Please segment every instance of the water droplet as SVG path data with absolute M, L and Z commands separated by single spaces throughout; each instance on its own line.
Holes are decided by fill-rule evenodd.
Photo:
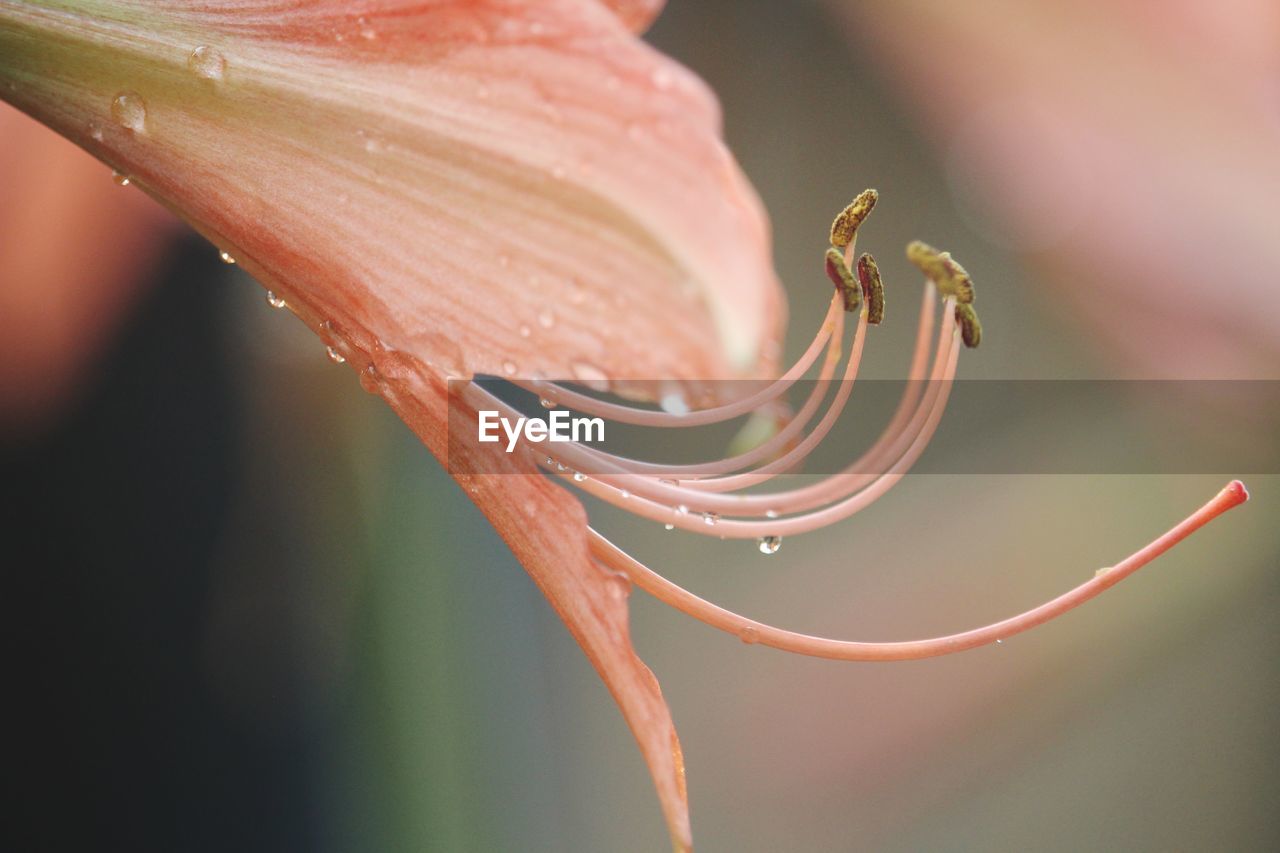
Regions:
M 100 123 L 96 121 L 90 121 L 87 127 L 88 133 L 93 140 L 101 142 L 104 138 L 104 134 L 103 129 Z
M 555 313 L 550 309 L 544 309 L 539 314 L 537 320 L 539 325 L 545 329 L 551 329 L 555 324 Z
M 505 374 L 511 376 L 515 375 L 517 371 L 517 367 L 515 363 L 511 361 L 503 361 L 502 368 Z
M 778 512 L 772 509 L 766 510 L 765 516 L 770 519 L 774 519 L 778 518 Z
M 111 113 L 114 120 L 125 129 L 137 133 L 145 133 L 147 113 L 145 103 L 140 95 L 135 92 L 123 92 L 116 95 L 111 104 Z
M 674 524 L 672 523 L 667 523 L 663 526 L 665 530 L 670 531 L 674 529 Z
M 228 252 L 220 249 L 219 256 L 223 263 L 228 264 L 235 264 L 236 262 L 235 258 Z
M 604 371 L 594 365 L 584 362 L 573 362 L 570 366 L 573 377 L 589 388 L 599 391 L 607 391 L 609 386 L 608 376 Z
M 996 644 L 1001 645 L 1003 644 L 1003 639 L 997 639 L 995 640 Z
M 286 307 L 286 303 L 285 299 L 277 295 L 272 291 L 268 290 L 266 293 L 266 302 L 270 307 L 278 309 Z
M 703 521 L 706 526 L 713 526 L 719 521 L 719 517 L 716 513 L 708 512 L 703 514 Z
M 326 352 L 330 360 L 337 364 L 341 364 L 346 361 L 345 357 L 334 347 L 331 345 L 326 347 Z
M 120 172 L 113 170 L 112 175 L 112 179 L 118 186 L 130 186 L 130 178 L 126 175 Z
M 226 61 L 222 54 L 215 48 L 205 45 L 200 45 L 193 50 L 188 59 L 188 66 L 199 77 L 216 82 L 221 81 L 225 75 Z
M 370 363 L 359 373 L 359 380 L 363 389 L 369 393 L 380 393 L 382 378 L 374 363 Z
M 675 512 L 677 515 L 684 516 L 688 515 L 689 509 L 687 505 L 681 504 L 675 507 Z
M 621 489 L 620 494 L 621 498 L 626 499 L 630 499 L 631 493 L 626 489 Z
M 1095 577 L 1098 577 L 1107 573 L 1111 570 L 1112 567 L 1106 566 L 1100 568 L 1095 571 Z
M 583 482 L 587 479 L 586 475 L 580 472 L 574 472 L 572 479 L 576 482 Z
M 775 536 L 766 536 L 757 540 L 758 548 L 761 554 L 772 555 L 777 553 L 781 545 L 781 537 Z
M 689 413 L 689 406 L 683 394 L 679 392 L 669 392 L 662 396 L 660 402 L 660 406 L 664 412 L 675 415 L 685 415 Z
M 548 456 L 545 459 L 545 463 L 547 466 L 551 466 L 555 464 L 555 460 L 552 457 Z
M 540 405 L 545 409 L 552 409 L 556 407 L 556 402 L 552 400 L 543 397 L 540 401 Z
M 746 626 L 741 629 L 739 633 L 739 637 L 744 644 L 755 644 L 759 642 L 760 636 L 759 629 L 754 626 Z

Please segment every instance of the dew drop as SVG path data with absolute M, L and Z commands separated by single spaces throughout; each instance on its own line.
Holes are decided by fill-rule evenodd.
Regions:
M 219 256 L 222 262 L 226 264 L 235 264 L 236 262 L 235 258 L 228 252 L 220 249 Z
M 509 376 L 515 375 L 517 371 L 517 367 L 513 361 L 506 361 L 502 363 L 502 368 L 505 374 Z
M 115 122 L 130 131 L 137 133 L 145 133 L 147 113 L 145 103 L 141 96 L 134 92 L 123 92 L 116 95 L 111 104 L 111 113 Z
M 687 516 L 689 512 L 689 506 L 682 504 L 675 506 L 675 514 L 682 516 Z
M 766 510 L 765 516 L 770 519 L 774 519 L 778 518 L 778 512 L 772 509 Z
M 690 410 L 687 402 L 683 394 L 676 392 L 671 392 L 663 395 L 660 401 L 660 407 L 664 412 L 675 415 L 684 415 L 688 414 Z
M 337 364 L 341 364 L 346 361 L 345 357 L 334 347 L 331 345 L 326 347 L 326 352 L 330 360 Z
M 87 127 L 88 133 L 93 140 L 100 142 L 104 140 L 104 134 L 103 129 L 100 123 L 96 121 L 90 121 Z
M 587 476 L 581 472 L 576 472 L 576 470 L 571 478 L 576 482 L 583 482 L 587 480 Z
M 130 186 L 130 178 L 126 175 L 118 171 L 113 170 L 112 175 L 112 179 L 118 186 Z
M 549 309 L 544 309 L 539 314 L 537 319 L 539 326 L 545 329 L 551 329 L 555 324 L 556 319 L 554 312 Z
M 556 407 L 556 402 L 552 400 L 543 397 L 540 401 L 540 405 L 545 409 L 552 409 Z
M 188 66 L 199 77 L 216 82 L 222 81 L 225 73 L 226 61 L 222 54 L 215 48 L 205 45 L 200 45 L 193 50 L 188 59 Z
M 999 639 L 999 638 L 995 640 L 995 641 L 997 645 L 1003 645 L 1003 639 Z
M 719 521 L 719 516 L 715 513 L 711 512 L 703 513 L 703 521 L 706 526 L 713 526 Z
M 668 523 L 664 524 L 664 530 L 670 531 L 674 529 L 674 524 L 672 523 Z
M 569 366 L 574 378 L 593 390 L 602 391 L 607 391 L 609 386 L 608 376 L 604 371 L 594 365 L 584 362 L 574 362 Z
M 270 307 L 278 309 L 286 307 L 286 303 L 285 299 L 279 296 L 272 291 L 268 290 L 266 293 L 266 302 Z
M 359 380 L 362 387 L 367 393 L 379 393 L 381 389 L 381 384 L 382 378 L 374 363 L 368 363 L 364 369 L 360 371 Z
M 630 499 L 631 493 L 626 489 L 622 489 L 620 492 L 620 497 L 623 499 Z
M 552 466 L 555 464 L 555 460 L 552 457 L 548 456 L 545 459 L 545 464 L 548 466 Z
M 781 545 L 781 537 L 775 536 L 766 536 L 757 540 L 758 548 L 761 554 L 772 555 L 777 553 Z
M 754 626 L 745 626 L 739 632 L 739 637 L 742 642 L 746 644 L 754 644 L 758 643 L 760 638 L 759 629 Z

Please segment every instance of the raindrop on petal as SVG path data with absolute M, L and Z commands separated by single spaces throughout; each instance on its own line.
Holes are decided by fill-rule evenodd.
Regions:
M 116 123 L 128 130 L 137 133 L 145 133 L 146 127 L 147 112 L 145 103 L 141 96 L 134 92 L 123 92 L 116 95 L 111 104 L 111 114 Z
M 574 362 L 569 366 L 574 378 L 593 390 L 602 391 L 608 390 L 609 382 L 607 374 L 599 368 L 586 362 Z
M 285 299 L 277 295 L 272 291 L 268 290 L 266 293 L 266 301 L 269 306 L 278 309 L 283 308 L 287 305 Z
M 188 59 L 188 67 L 199 77 L 216 82 L 222 81 L 225 73 L 226 61 L 222 54 L 215 48 L 205 45 L 200 45 L 193 50 Z
M 235 264 L 236 262 L 235 258 L 228 252 L 220 249 L 219 256 L 223 263 L 228 264 Z
M 346 361 L 345 357 L 334 347 L 330 345 L 326 347 L 326 352 L 330 360 L 337 364 L 341 364 Z
M 113 170 L 112 175 L 112 179 L 118 186 L 129 186 L 130 182 L 130 178 L 126 175 L 120 172 Z

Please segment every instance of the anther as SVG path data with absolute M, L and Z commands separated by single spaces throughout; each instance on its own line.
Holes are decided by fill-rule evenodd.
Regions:
M 974 299 L 974 288 L 971 278 L 961 265 L 952 258 L 950 252 L 941 252 L 920 241 L 914 241 L 907 246 L 907 259 L 923 272 L 935 285 L 943 297 L 954 296 L 959 303 L 965 304 L 972 303 Z
M 845 310 L 851 313 L 858 311 L 861 306 L 862 296 L 862 289 L 849 269 L 840 250 L 835 248 L 828 248 L 825 257 L 825 263 L 826 273 L 842 297 Z
M 874 189 L 866 189 L 855 198 L 835 219 L 831 227 L 830 240 L 832 246 L 842 250 L 849 246 L 853 240 L 859 227 L 871 212 L 878 199 L 878 192 Z
M 960 325 L 962 340 L 967 348 L 977 348 L 981 342 L 982 330 L 980 322 L 971 304 L 963 303 L 956 303 L 956 321 Z
M 884 314 L 884 291 L 877 264 L 872 256 L 868 253 L 864 253 L 857 259 L 857 276 L 862 292 L 868 303 L 868 315 L 867 322 L 874 325 L 882 322 Z

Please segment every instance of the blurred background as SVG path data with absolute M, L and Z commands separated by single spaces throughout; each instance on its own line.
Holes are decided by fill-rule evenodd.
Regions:
M 623 720 L 576 645 L 487 523 L 403 425 L 285 311 L 270 310 L 259 287 L 107 170 L 6 108 L 0 118 L 0 470 L 16 680 L 17 849 L 270 850 L 662 851 L 668 844 L 651 783 Z M 797 658 L 723 635 L 633 594 L 633 642 L 661 681 L 684 745 L 699 850 L 1273 850 L 1280 841 L 1279 476 L 1230 470 L 1206 476 L 914 476 L 850 522 L 792 541 L 766 559 L 749 543 L 707 543 L 591 506 L 596 525 L 650 565 L 722 605 L 796 630 L 857 639 L 905 639 L 969 628 L 1041 603 L 1143 545 L 1240 474 L 1255 498 L 1088 607 L 1000 646 L 913 664 L 858 665 Z M 914 237 L 952 250 L 977 277 L 987 340 L 960 367 L 965 378 L 1280 378 L 1280 219 L 1280 9 L 1268 0 L 1046 3 L 672 1 L 648 39 L 704 76 L 723 100 L 727 138 L 774 218 L 777 266 L 790 291 L 793 352 L 803 346 L 828 297 L 817 264 L 832 213 L 866 185 L 882 193 L 863 239 L 886 273 L 891 317 L 866 354 L 870 376 L 901 377 L 909 355 L 916 297 L 899 248 Z M 1212 395 L 1172 412 L 1134 408 L 1152 441 L 1217 413 Z M 1271 398 L 1239 414 L 1239 441 L 1274 448 L 1280 416 Z M 1028 425 L 1013 421 L 974 442 L 1024 441 Z

